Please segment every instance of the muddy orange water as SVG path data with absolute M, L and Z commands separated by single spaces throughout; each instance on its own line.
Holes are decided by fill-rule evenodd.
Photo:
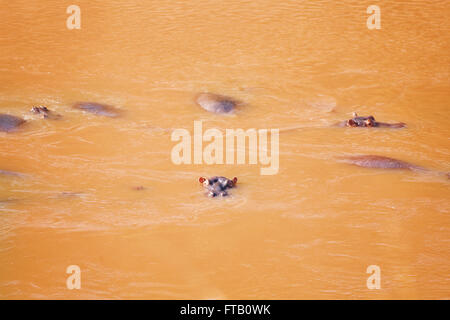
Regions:
M 450 298 L 450 182 L 437 172 L 450 172 L 450 79 L 449 1 L 380 1 L 381 30 L 369 30 L 366 24 L 369 1 L 130 1 L 121 4 L 98 1 L 76 1 L 81 10 L 81 30 L 66 29 L 68 1 L 2 1 L 0 13 L 0 111 L 30 120 L 16 133 L 0 133 L 0 170 L 20 172 L 23 176 L 0 175 L 0 298 L 101 298 L 200 299 L 409 298 Z M 205 128 L 279 129 L 297 127 L 280 133 L 279 172 L 275 175 L 260 175 L 260 165 L 175 165 L 171 159 L 171 130 L 183 127 L 192 133 L 194 120 L 202 120 Z M 428 174 L 360 168 L 338 161 L 338 156 L 372 154 L 393 157 L 432 169 Z M 193 102 L 196 93 L 206 91 L 231 96 L 246 103 L 235 115 L 223 116 L 208 113 Z M 206 199 L 197 177 L 219 175 L 239 178 L 238 186 L 227 199 Z M 335 128 L 332 124 L 349 118 L 353 111 L 387 122 L 406 122 L 408 127 L 400 130 Z M 71 109 L 76 101 L 93 101 L 113 105 L 125 111 L 121 118 L 104 118 Z M 59 122 L 34 118 L 28 112 L 33 105 L 45 105 L 63 116 Z M 68 265 L 78 265 L 81 270 L 81 290 L 66 288 Z M 380 289 L 368 289 L 366 268 L 372 264 L 381 267 Z

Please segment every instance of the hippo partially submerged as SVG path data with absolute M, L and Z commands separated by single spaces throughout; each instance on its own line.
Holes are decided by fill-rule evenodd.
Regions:
M 200 177 L 199 180 L 207 190 L 207 196 L 212 197 L 220 196 L 224 197 L 229 195 L 227 189 L 234 188 L 237 182 L 237 178 L 235 177 L 231 180 L 225 177 L 219 176 L 213 176 L 215 177 L 208 178 Z
M 31 113 L 38 115 L 45 119 L 58 120 L 62 118 L 62 116 L 61 115 L 56 113 L 49 109 L 45 106 L 40 106 L 35 106 L 30 109 Z
M 4 176 L 19 177 L 23 177 L 23 174 L 17 172 L 5 170 L 0 169 L 0 176 Z
M 360 155 L 356 156 L 349 156 L 342 159 L 347 162 L 361 167 L 370 168 L 393 169 L 398 169 L 421 170 L 425 170 L 424 168 L 411 164 L 407 162 L 383 156 L 375 155 Z
M 395 170 L 409 170 L 421 173 L 435 174 L 439 176 L 444 176 L 448 179 L 450 179 L 450 173 L 446 172 L 437 171 L 426 168 L 419 166 L 400 160 L 383 156 L 375 155 L 360 155 L 356 156 L 340 157 L 343 161 L 354 165 L 366 168 L 384 169 Z
M 7 132 L 15 131 L 16 130 L 22 125 L 26 122 L 24 119 L 14 116 L 6 114 L 0 114 L 0 131 Z
M 385 123 L 376 121 L 374 117 L 370 116 L 366 117 L 358 116 L 357 113 L 353 113 L 353 118 L 350 119 L 346 121 L 339 123 L 338 126 L 345 127 L 343 126 L 350 127 L 374 127 L 395 128 L 402 128 L 406 126 L 406 124 L 404 123 Z
M 202 93 L 197 96 L 196 100 L 197 104 L 201 106 L 204 109 L 210 112 L 223 114 L 226 113 L 231 113 L 240 102 L 232 98 L 220 95 L 209 93 Z
M 121 111 L 112 106 L 98 103 L 90 102 L 79 102 L 74 105 L 73 104 L 73 108 L 94 114 L 101 116 L 112 117 L 117 117 L 121 115 Z

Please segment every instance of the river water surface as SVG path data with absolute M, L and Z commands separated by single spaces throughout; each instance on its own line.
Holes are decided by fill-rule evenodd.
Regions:
M 450 298 L 450 183 L 441 175 L 359 168 L 338 161 L 339 156 L 365 154 L 387 155 L 441 172 L 450 172 L 450 77 L 450 1 L 385 1 L 378 3 L 381 10 L 381 30 L 369 30 L 366 26 L 368 1 L 245 1 L 129 1 L 125 3 L 98 1 L 76 1 L 81 10 L 81 30 L 66 29 L 68 2 L 47 0 L 2 2 L 0 17 L 0 111 L 30 119 L 17 133 L 0 133 L 0 170 L 19 172 L 21 176 L 0 174 L 0 298 L 16 298 L 257 299 Z M 204 128 L 233 129 L 297 128 L 280 132 L 279 171 L 277 175 L 260 175 L 260 165 L 175 165 L 171 160 L 171 131 L 178 127 L 192 131 L 195 120 L 202 120 Z M 205 91 L 233 96 L 246 104 L 232 116 L 210 114 L 192 102 L 197 93 Z M 197 177 L 212 175 L 237 176 L 239 181 L 230 198 L 206 199 Z M 335 128 L 332 124 L 349 118 L 354 111 L 387 122 L 406 122 L 407 128 L 399 130 Z M 76 101 L 93 101 L 113 105 L 124 111 L 122 118 L 105 118 L 80 112 L 71 108 Z M 28 112 L 33 105 L 45 105 L 63 116 L 60 121 L 35 120 Z M 81 290 L 66 289 L 66 267 L 77 264 L 81 270 Z M 368 290 L 366 268 L 372 264 L 381 268 L 381 289 Z

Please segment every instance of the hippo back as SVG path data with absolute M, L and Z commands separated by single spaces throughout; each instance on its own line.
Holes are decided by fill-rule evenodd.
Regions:
M 202 93 L 197 96 L 196 100 L 197 104 L 201 106 L 204 109 L 210 112 L 215 113 L 229 113 L 233 111 L 238 103 L 238 102 L 231 98 L 224 96 L 214 94 L 210 93 Z
M 103 104 L 92 102 L 77 102 L 73 107 L 73 108 L 81 110 L 87 112 L 102 116 L 111 117 L 117 117 L 120 115 L 120 111 L 117 109 L 111 106 Z
M 4 114 L 0 114 L 0 131 L 8 132 L 16 129 L 26 121 L 16 116 L 15 116 Z

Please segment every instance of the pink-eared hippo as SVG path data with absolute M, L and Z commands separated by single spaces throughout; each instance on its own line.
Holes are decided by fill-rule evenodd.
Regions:
M 40 106 L 42 105 L 38 106 L 35 106 L 30 109 L 31 113 L 38 115 L 45 119 L 56 120 L 58 120 L 62 118 L 62 116 L 61 115 L 56 113 L 49 109 L 45 106 Z
M 406 124 L 404 123 L 385 123 L 376 121 L 374 117 L 372 116 L 365 117 L 359 116 L 355 113 L 353 113 L 353 118 L 350 119 L 345 121 L 338 124 L 338 126 L 343 127 L 366 127 L 370 128 L 374 127 L 383 128 L 402 128 L 406 126 Z
M 227 190 L 235 187 L 237 182 L 237 178 L 235 176 L 232 180 L 225 177 L 219 176 L 215 176 L 210 178 L 199 177 L 199 181 L 204 187 L 207 191 L 206 195 L 210 197 L 222 196 L 223 197 L 229 195 Z

